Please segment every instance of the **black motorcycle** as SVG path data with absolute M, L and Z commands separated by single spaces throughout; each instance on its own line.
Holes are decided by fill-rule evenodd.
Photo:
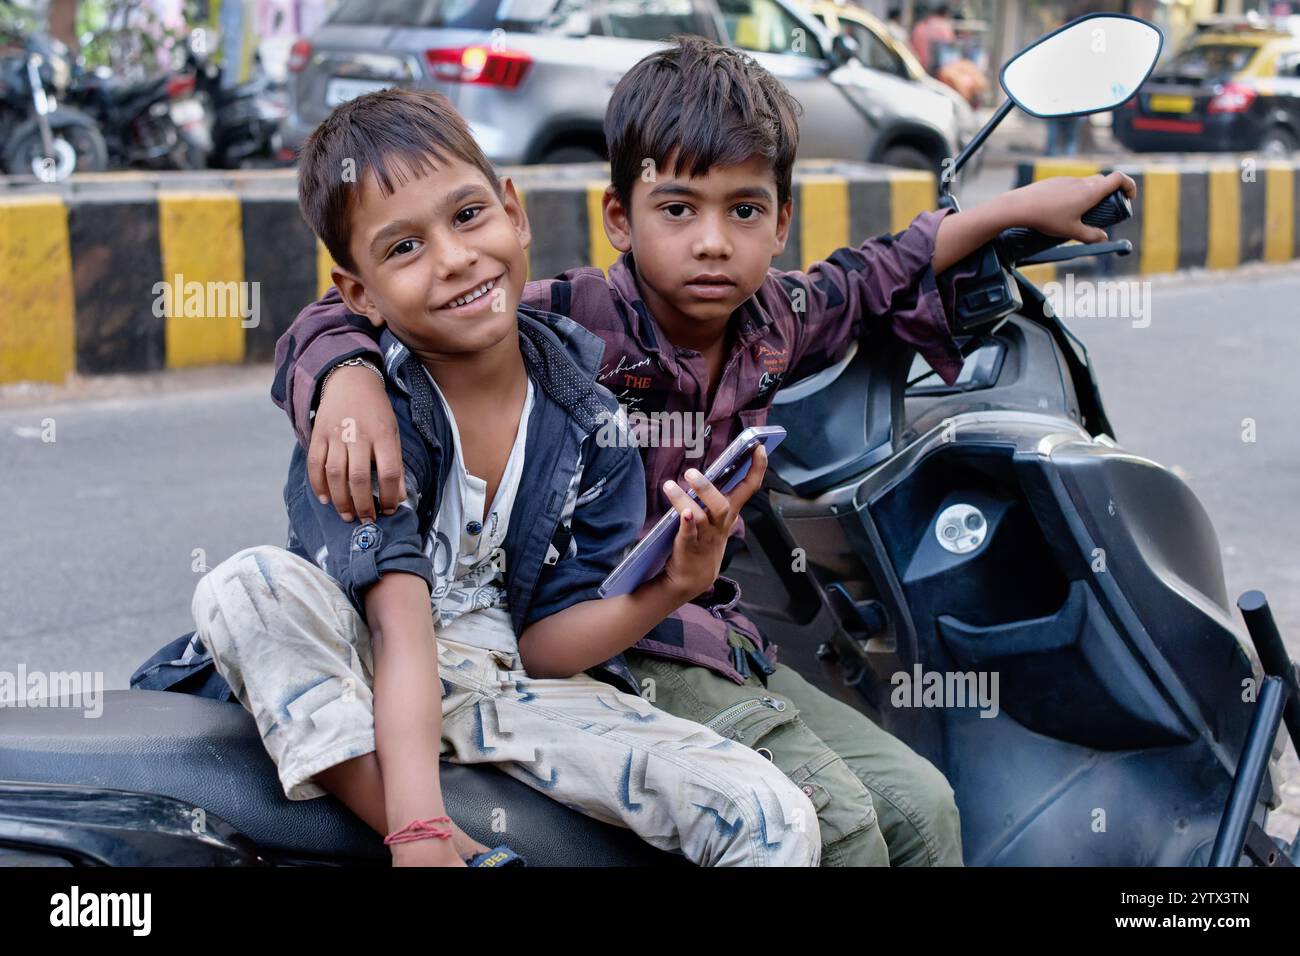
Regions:
M 186 47 L 186 68 L 196 76 L 196 93 L 212 116 L 212 147 L 209 164 L 215 168 L 232 169 L 247 165 L 283 165 L 279 156 L 282 144 L 280 126 L 288 112 L 287 91 L 283 85 L 275 83 L 263 69 L 257 52 L 253 53 L 253 71 L 250 79 L 242 83 L 227 83 L 224 71 L 207 56 L 208 42 L 204 31 L 195 31 Z
M 898 736 L 944 771 L 957 793 L 966 863 L 976 865 L 1294 865 L 1298 852 L 1263 831 L 1275 794 L 1270 772 L 1282 722 L 1300 742 L 1300 686 L 1261 594 L 1239 598 L 1245 631 L 1228 603 L 1216 535 L 1201 505 L 1175 473 L 1116 444 L 1086 352 L 1017 265 L 1132 251 L 1127 240 L 1077 246 L 1025 230 L 1011 230 L 963 263 L 956 318 L 967 359 L 957 386 L 936 383 L 906 345 L 886 334 L 867 339 L 834 367 L 781 388 L 768 416 L 789 434 L 771 458 L 765 490 L 746 508 L 747 542 L 725 568 L 749 596 L 744 608 L 782 647 L 782 660 Z M 382 840 L 333 797 L 288 802 L 251 715 L 222 696 L 209 653 L 186 635 L 135 673 L 132 690 L 107 693 L 92 728 L 73 707 L 14 709 L 0 729 L 0 862 L 93 864 L 388 865 Z M 1073 22 L 1017 55 L 1001 72 L 1009 99 L 956 161 L 961 167 L 1015 105 L 1041 118 L 1116 108 L 1133 96 L 1156 62 L 1163 40 L 1154 26 L 1130 17 L 1102 13 Z M 491 822 L 503 810 L 510 821 L 509 844 L 534 865 L 681 864 L 624 831 L 591 821 L 493 769 L 447 764 L 441 774 L 447 811 L 476 839 L 496 845 Z M 1131 214 L 1118 192 L 1084 217 L 1103 228 Z
M 188 170 L 205 168 L 212 148 L 211 116 L 196 93 L 196 76 L 191 72 L 169 72 L 138 83 L 124 84 L 108 69 L 85 70 L 79 66 L 75 69 L 68 98 L 97 121 L 104 134 L 114 166 Z
M 46 182 L 63 182 L 75 172 L 102 171 L 108 166 L 108 148 L 95 120 L 80 110 L 58 103 L 69 87 L 73 68 L 65 45 L 44 33 L 0 33 L 0 158 L 8 175 L 32 175 Z

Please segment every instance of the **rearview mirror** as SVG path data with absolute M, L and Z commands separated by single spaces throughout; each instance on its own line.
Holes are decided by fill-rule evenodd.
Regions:
M 1027 114 L 1042 118 L 1082 115 L 1115 109 L 1133 96 L 1154 69 L 1163 45 L 1162 32 L 1143 20 L 1120 14 L 1101 13 L 1080 17 L 1020 52 L 1001 69 L 1000 83 L 1010 99 Z

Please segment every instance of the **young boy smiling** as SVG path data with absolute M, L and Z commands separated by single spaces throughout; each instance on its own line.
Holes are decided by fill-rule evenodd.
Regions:
M 797 105 L 776 79 L 745 55 L 693 37 L 639 61 L 618 83 L 605 116 L 612 180 L 603 197 L 604 230 L 621 257 L 606 275 L 587 267 L 525 288 L 525 301 L 574 318 L 606 342 L 601 376 L 628 410 L 706 416 L 705 461 L 712 461 L 743 426 L 762 424 L 779 382 L 804 377 L 839 360 L 871 323 L 887 323 L 892 334 L 914 345 L 946 382 L 954 382 L 963 362 L 949 327 L 954 289 L 940 274 L 1010 225 L 1032 226 L 1050 234 L 1096 242 L 1105 234 L 1082 224 L 1080 216 L 1115 188 L 1135 189 L 1126 176 L 1046 180 L 967 211 L 922 212 L 905 231 L 840 250 L 803 272 L 776 272 L 770 263 L 786 246 L 792 215 L 792 169 L 798 141 Z M 625 657 L 638 680 L 654 679 L 657 707 L 714 726 L 724 735 L 758 749 L 801 786 L 817 806 L 825 864 L 961 865 L 960 823 L 951 788 L 937 769 L 855 710 L 829 697 L 775 660 L 775 649 L 736 607 L 740 594 L 735 582 L 719 575 L 710 591 L 650 629 Z M 275 399 L 289 414 L 309 455 L 312 488 L 344 512 L 373 513 L 372 455 L 382 477 L 399 454 L 377 376 L 367 369 L 342 369 L 324 390 L 321 383 L 341 359 L 361 360 L 376 353 L 375 344 L 332 293 L 303 312 L 286 334 Z M 676 478 L 697 479 L 683 448 L 665 445 L 642 435 L 648 493 L 644 532 L 681 493 Z M 398 499 L 398 477 L 380 486 L 381 509 Z M 765 702 L 731 721 L 732 705 L 749 700 Z M 354 441 L 343 442 L 341 422 L 355 422 Z
M 678 493 L 679 529 L 666 570 L 627 595 L 600 601 L 595 590 L 634 542 L 644 513 L 644 476 L 638 453 L 631 445 L 601 447 L 596 437 L 618 404 L 596 379 L 603 343 L 569 319 L 521 305 L 531 232 L 512 185 L 500 183 L 460 116 L 438 95 L 388 89 L 337 108 L 309 138 L 301 158 L 299 191 L 304 216 L 337 261 L 332 276 L 350 311 L 379 335 L 390 414 L 401 441 L 400 468 L 408 494 L 389 514 L 345 519 L 310 492 L 304 450 L 296 446 L 285 490 L 290 522 L 288 550 L 263 546 L 239 552 L 203 577 L 192 601 L 197 630 L 219 673 L 256 720 L 287 797 L 301 801 L 332 792 L 392 845 L 394 863 L 455 865 L 480 847 L 452 826 L 442 799 L 438 759 L 491 764 L 550 797 L 701 864 L 811 865 L 821 854 L 815 812 L 807 796 L 761 756 L 616 687 L 637 688 L 620 653 L 677 607 L 712 586 L 738 510 L 760 483 L 765 459 L 757 453 L 751 475 L 727 497 L 705 481 L 693 483 L 708 512 Z

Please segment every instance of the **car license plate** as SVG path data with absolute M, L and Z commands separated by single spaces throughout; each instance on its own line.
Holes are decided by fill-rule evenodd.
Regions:
M 1184 95 L 1154 94 L 1150 97 L 1149 106 L 1151 112 L 1187 114 L 1193 111 L 1193 97 Z
M 325 101 L 327 106 L 332 108 L 366 93 L 372 92 L 390 87 L 392 83 L 370 80 L 357 80 L 337 77 L 330 79 L 327 85 Z
M 170 114 L 173 122 L 179 127 L 201 122 L 204 118 L 204 106 L 196 99 L 181 99 L 170 104 Z

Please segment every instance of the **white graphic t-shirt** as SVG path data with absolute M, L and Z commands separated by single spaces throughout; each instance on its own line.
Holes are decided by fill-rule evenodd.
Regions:
M 528 421 L 534 402 L 534 383 L 528 378 L 527 392 L 514 443 L 490 508 L 485 509 L 486 480 L 470 474 L 465 466 L 459 429 L 449 404 L 430 374 L 429 379 L 450 420 L 456 456 L 425 551 L 433 563 L 434 580 L 431 602 L 438 635 L 450 627 L 449 636 L 460 642 L 514 653 L 518 648 L 511 624 L 504 572 L 505 563 L 504 540 L 523 471 Z

